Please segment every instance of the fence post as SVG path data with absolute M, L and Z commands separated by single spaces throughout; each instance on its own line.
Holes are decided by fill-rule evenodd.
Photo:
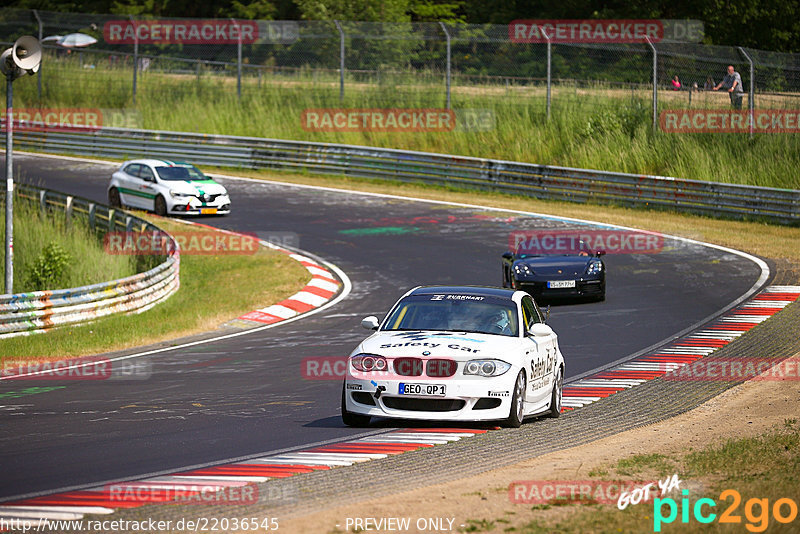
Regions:
M 242 39 L 241 30 L 240 26 L 236 20 L 232 18 L 230 18 L 231 21 L 236 28 L 238 37 L 237 42 L 237 98 L 241 101 L 242 65 Z
M 744 49 L 743 47 L 739 46 L 738 49 L 741 54 L 745 57 L 749 64 L 750 70 L 748 105 L 750 118 L 749 135 L 751 139 L 754 137 L 754 77 L 755 79 L 754 70 L 754 64 L 751 58 Z
M 42 95 L 42 67 L 41 62 L 37 74 L 37 80 L 38 96 L 39 102 L 41 105 Z M 38 37 L 40 45 L 43 37 L 43 24 L 37 10 L 33 9 L 33 13 L 37 21 L 38 27 Z
M 652 98 L 653 110 L 652 126 L 654 131 L 657 129 L 658 115 L 657 107 L 658 109 L 657 68 L 657 52 L 656 48 L 649 38 L 645 36 L 646 41 L 652 50 L 653 54 L 653 94 Z
M 542 32 L 547 42 L 547 76 L 546 99 L 546 117 L 549 122 L 551 114 L 551 40 L 542 27 Z
M 446 107 L 449 111 L 451 107 L 451 37 L 444 22 L 440 21 L 439 23 L 446 37 Z
M 136 105 L 137 84 L 138 62 L 138 29 L 132 15 L 129 15 L 134 31 L 134 45 L 133 68 L 133 74 L 132 97 L 133 104 Z
M 345 61 L 345 35 L 342 26 L 338 20 L 334 20 L 334 22 L 340 35 L 340 102 L 342 102 L 344 97 L 344 83 Z

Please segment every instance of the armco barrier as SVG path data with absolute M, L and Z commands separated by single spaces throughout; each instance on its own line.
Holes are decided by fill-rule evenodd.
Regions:
M 430 153 L 358 146 L 172 132 L 104 128 L 90 132 L 22 131 L 15 133 L 16 146 L 28 150 L 119 158 L 150 157 L 187 160 L 205 165 L 300 171 L 496 190 L 543 199 L 625 205 L 633 207 L 659 207 L 679 211 L 734 218 L 758 218 L 780 223 L 800 223 L 800 191 L 730 184 L 666 177 L 608 172 Z
M 6 295 L 0 295 L 0 338 L 42 332 L 58 326 L 78 324 L 116 313 L 142 312 L 172 295 L 179 287 L 180 252 L 177 243 L 172 239 L 172 250 L 163 262 L 151 270 L 121 279 L 75 288 Z M 98 230 L 122 230 L 130 232 L 159 231 L 157 227 L 139 218 L 118 210 L 85 199 L 26 185 L 17 185 L 17 197 L 39 203 L 42 209 L 52 212 L 62 212 L 68 220 L 77 216 L 87 217 L 90 227 Z

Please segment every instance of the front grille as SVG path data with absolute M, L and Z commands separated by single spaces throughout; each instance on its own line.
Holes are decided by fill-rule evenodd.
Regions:
M 425 399 L 417 398 L 387 397 L 382 397 L 384 405 L 389 408 L 398 410 L 413 411 L 440 412 L 457 411 L 461 409 L 465 406 L 465 401 L 460 399 Z
M 458 366 L 454 360 L 446 359 L 430 359 L 426 364 L 426 374 L 430 377 L 450 377 L 455 374 Z
M 424 368 L 423 361 L 419 358 L 405 357 L 395 358 L 393 363 L 394 369 L 396 374 L 402 376 L 421 376 Z
M 216 194 L 206 194 L 202 195 L 197 195 L 197 198 L 203 202 L 208 203 L 212 203 L 220 195 Z

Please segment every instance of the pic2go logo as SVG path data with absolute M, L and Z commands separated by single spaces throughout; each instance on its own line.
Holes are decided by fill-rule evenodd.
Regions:
M 743 499 L 737 490 L 727 489 L 719 494 L 719 501 L 733 500 L 719 517 L 709 509 L 717 507 L 717 502 L 710 498 L 700 498 L 691 505 L 688 497 L 689 491 L 684 488 L 680 505 L 672 498 L 656 498 L 653 503 L 654 509 L 653 522 L 654 532 L 661 532 L 662 524 L 672 524 L 677 518 L 679 511 L 681 515 L 681 523 L 688 524 L 690 520 L 690 511 L 698 523 L 708 524 L 716 521 L 721 524 L 742 524 L 742 517 L 736 512 Z M 786 524 L 793 522 L 798 516 L 798 504 L 790 498 L 781 498 L 774 501 L 771 508 L 769 499 L 763 498 L 750 498 L 744 503 L 745 527 L 749 532 L 759 533 L 763 532 L 769 527 L 770 515 L 779 523 Z M 665 517 L 665 507 L 669 510 Z

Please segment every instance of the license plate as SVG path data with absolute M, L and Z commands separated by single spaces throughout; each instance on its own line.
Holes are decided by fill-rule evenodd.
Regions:
M 404 383 L 400 383 L 398 391 L 400 395 L 438 396 L 445 396 L 445 385 L 439 384 L 424 384 Z
M 217 212 L 217 208 L 201 208 L 200 210 L 200 214 L 216 214 Z
M 547 287 L 551 289 L 566 288 L 572 288 L 576 287 L 576 280 L 561 280 L 557 281 L 547 281 Z

